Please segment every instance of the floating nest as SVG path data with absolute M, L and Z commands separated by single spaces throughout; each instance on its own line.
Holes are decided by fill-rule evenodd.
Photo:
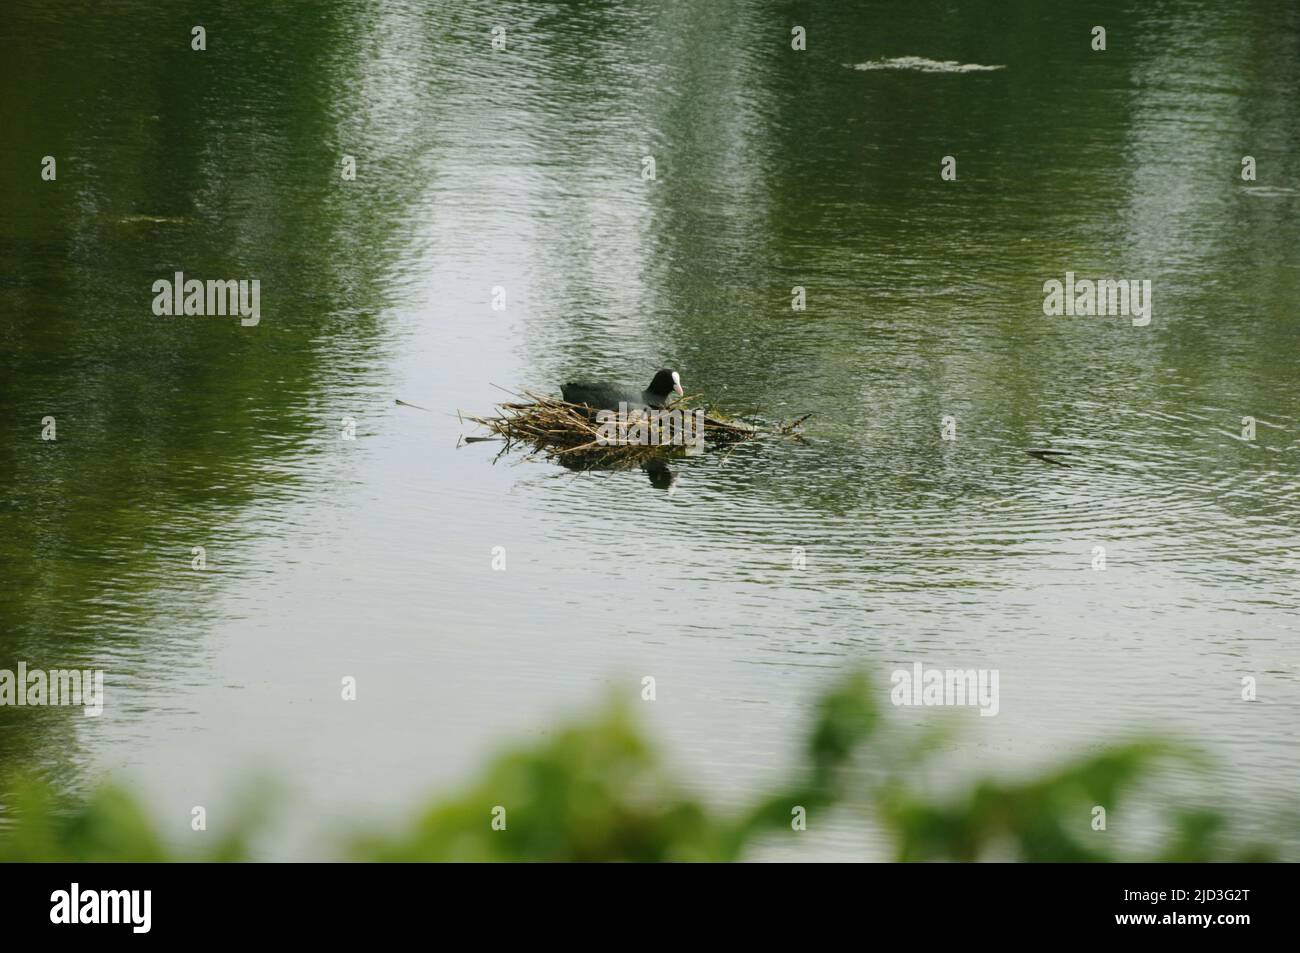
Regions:
M 699 454 L 709 446 L 729 447 L 764 437 L 799 437 L 801 424 L 809 415 L 773 427 L 723 417 L 716 411 L 693 407 L 694 397 L 684 397 L 663 411 L 630 411 L 624 419 L 611 412 L 601 412 L 557 398 L 525 391 L 514 401 L 499 403 L 493 416 L 461 415 L 461 419 L 483 426 L 492 436 L 465 437 L 465 443 L 504 439 L 503 453 L 525 447 L 530 453 L 575 469 L 621 469 L 634 467 L 665 456 Z

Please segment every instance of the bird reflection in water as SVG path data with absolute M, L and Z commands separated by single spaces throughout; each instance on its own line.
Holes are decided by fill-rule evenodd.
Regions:
M 664 458 L 654 457 L 641 463 L 640 468 L 647 476 L 651 485 L 657 489 L 666 490 L 671 495 L 675 493 L 679 482 L 679 473 L 673 470 Z M 604 466 L 562 457 L 553 460 L 567 469 L 577 472 L 608 473 L 625 472 L 631 469 L 626 466 L 608 465 Z

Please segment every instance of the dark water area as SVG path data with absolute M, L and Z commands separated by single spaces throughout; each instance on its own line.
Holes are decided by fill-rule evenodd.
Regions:
M 1247 822 L 1271 823 L 1300 789 L 1300 667 L 1297 463 L 1300 459 L 1300 12 L 1293 3 L 1103 2 L 1070 11 L 1039 3 L 804 6 L 773 2 L 353 4 L 58 4 L 16 0 L 0 26 L 0 479 L 0 667 L 104 668 L 109 702 L 99 719 L 65 709 L 0 709 L 0 782 L 34 768 L 81 788 L 109 774 L 138 784 L 155 804 L 221 804 L 254 769 L 278 776 L 296 805 L 270 855 L 327 855 L 301 833 L 324 819 L 399 814 L 426 792 L 458 782 L 504 739 L 543 737 L 555 718 L 653 673 L 660 696 L 644 719 L 685 774 L 718 801 L 738 803 L 787 765 L 816 688 L 855 664 L 881 674 L 912 664 L 1001 670 L 999 717 L 953 712 L 952 783 L 973 769 L 1021 773 L 1109 740 L 1157 730 L 1191 740 L 1216 757 L 1215 788 Z M 486 413 L 507 388 L 554 392 L 568 379 L 646 380 L 661 366 L 716 406 L 774 421 L 810 412 L 805 442 L 767 441 L 673 461 L 671 471 L 583 474 L 458 443 L 464 413 Z M 201 279 L 259 279 L 260 318 L 154 315 L 152 283 L 180 272 Z M 1076 276 L 1151 281 L 1151 317 L 1044 315 L 1044 282 Z M 807 840 L 814 857 L 874 856 L 872 824 L 847 816 Z M 1068 468 L 1026 455 L 1035 446 L 1072 451 Z M 357 678 L 358 702 L 339 702 L 340 677 Z M 791 25 L 807 27 L 807 51 L 790 50 Z M 1107 50 L 1089 48 L 1092 25 L 1107 26 Z M 207 50 L 189 48 L 193 24 L 207 28 Z M 1242 677 L 1257 679 L 1258 701 L 1241 701 Z M 492 50 L 492 26 L 507 27 L 507 49 Z

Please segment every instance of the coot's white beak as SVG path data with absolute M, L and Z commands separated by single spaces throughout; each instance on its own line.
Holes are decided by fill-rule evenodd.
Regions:
M 684 392 L 681 384 L 679 375 L 677 372 L 673 372 L 672 376 L 673 382 L 673 389 L 678 396 L 683 396 Z

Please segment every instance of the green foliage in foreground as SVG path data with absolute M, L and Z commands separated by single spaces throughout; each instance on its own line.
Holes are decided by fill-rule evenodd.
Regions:
M 492 761 L 479 781 L 459 796 L 436 800 L 405 832 L 354 836 L 340 854 L 347 859 L 379 861 L 734 861 L 760 841 L 806 836 L 792 831 L 792 819 L 801 807 L 812 824 L 834 806 L 869 809 L 891 839 L 899 860 L 1267 860 L 1273 857 L 1259 847 L 1228 844 L 1226 816 L 1214 810 L 1171 808 L 1162 819 L 1166 834 L 1159 850 L 1138 855 L 1116 848 L 1120 833 L 1092 830 L 1094 806 L 1104 806 L 1111 821 L 1123 816 L 1123 800 L 1173 758 L 1189 760 L 1188 752 L 1160 743 L 1127 743 L 1072 762 L 1042 777 L 1015 783 L 982 781 L 950 798 L 930 795 L 903 781 L 900 767 L 932 761 L 933 745 L 925 739 L 902 739 L 881 724 L 862 677 L 854 677 L 821 699 L 797 779 L 740 814 L 722 815 L 688 793 L 668 772 L 623 707 L 615 705 L 595 720 L 563 728 L 543 745 L 504 753 Z M 82 861 L 241 860 L 259 820 L 251 802 L 229 835 L 201 856 L 177 856 L 169 850 L 136 801 L 118 789 L 103 788 L 84 801 L 63 804 L 41 784 L 27 784 L 10 800 L 12 823 L 0 832 L 0 861 Z M 493 829 L 493 809 L 505 808 L 505 829 Z
M 170 850 L 137 799 L 118 787 L 102 786 L 84 801 L 57 796 L 48 784 L 30 780 L 19 784 L 6 800 L 8 826 L 0 827 L 0 862 L 169 862 L 193 860 L 225 862 L 249 859 L 248 843 L 267 817 L 266 788 L 251 789 L 245 803 L 236 806 L 236 816 L 229 835 L 218 837 L 202 856 L 181 856 Z

